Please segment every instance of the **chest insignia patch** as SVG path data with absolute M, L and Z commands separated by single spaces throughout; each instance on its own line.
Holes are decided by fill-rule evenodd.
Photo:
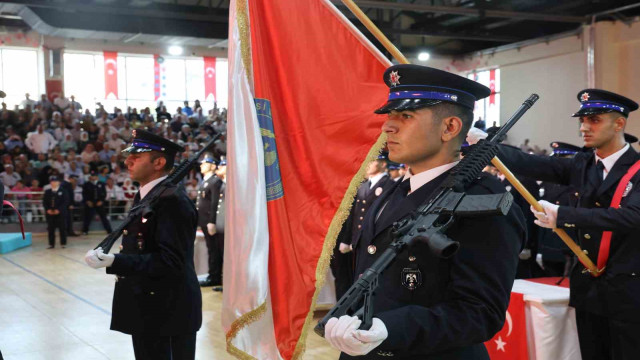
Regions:
M 420 270 L 416 268 L 404 268 L 401 273 L 402 281 L 403 286 L 410 290 L 414 290 L 419 287 L 422 283 L 422 275 Z

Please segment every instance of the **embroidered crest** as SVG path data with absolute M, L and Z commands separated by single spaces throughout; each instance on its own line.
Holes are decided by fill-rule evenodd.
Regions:
M 419 269 L 408 268 L 404 268 L 401 273 L 402 279 L 402 285 L 406 287 L 406 288 L 410 290 L 414 290 L 419 287 L 422 283 L 422 275 Z
M 378 187 L 377 189 L 376 187 L 375 194 L 376 196 L 380 196 L 380 195 L 383 191 L 382 187 Z
M 633 186 L 633 185 L 630 181 L 625 188 L 624 192 L 623 193 L 622 197 L 626 197 L 630 192 Z
M 581 101 L 584 102 L 589 100 L 590 96 L 587 92 L 584 92 L 581 96 Z
M 389 79 L 391 86 L 396 86 L 400 84 L 399 80 L 401 77 L 398 73 L 398 71 L 392 71 L 389 76 Z

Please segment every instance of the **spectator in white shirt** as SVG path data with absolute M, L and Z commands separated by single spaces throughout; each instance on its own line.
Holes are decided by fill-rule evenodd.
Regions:
M 116 185 L 114 179 L 109 177 L 106 181 L 106 185 L 105 188 L 106 192 L 106 196 L 105 200 L 109 203 L 109 213 L 114 214 L 118 214 L 118 217 L 122 219 L 124 214 L 125 199 L 124 190 L 120 186 Z
M 28 149 L 32 152 L 36 154 L 46 154 L 56 146 L 57 142 L 53 136 L 49 132 L 44 132 L 44 128 L 42 124 L 39 124 L 37 128 L 36 132 L 29 133 L 25 142 Z
M 114 133 L 111 133 L 109 141 L 107 143 L 111 149 L 113 149 L 116 153 L 120 153 L 120 152 L 124 147 L 127 144 L 118 136 L 120 135 L 116 132 L 112 132 Z
M 132 135 L 132 130 L 130 126 L 129 122 L 125 122 L 124 125 L 124 126 L 119 132 L 121 138 L 127 143 L 128 143 L 131 141 Z
M 64 158 L 62 154 L 57 154 L 54 161 L 52 162 L 51 166 L 56 169 L 57 169 L 60 174 L 64 174 L 65 173 L 69 170 L 70 166 L 70 165 Z
M 86 164 L 90 163 L 94 158 L 97 154 L 97 152 L 96 152 L 93 144 L 87 144 L 86 146 L 81 153 L 81 158 L 83 163 Z
M 75 110 L 79 111 L 83 108 L 81 104 L 80 103 L 75 101 L 75 96 L 71 94 L 70 101 L 71 99 L 70 104 L 71 105 L 75 108 Z
M 0 181 L 1 179 L 3 185 L 8 187 L 10 188 L 16 185 L 16 184 L 20 179 L 21 181 L 21 176 L 16 172 L 14 172 L 14 170 L 13 165 L 9 164 L 5 164 L 4 168 L 5 172 L 4 170 L 0 175 Z
M 31 99 L 30 100 L 30 95 L 31 94 L 27 93 L 25 95 L 25 101 L 24 99 L 21 103 L 21 108 L 27 110 L 25 109 L 29 108 L 33 110 L 37 102 Z
M 61 93 L 60 96 L 54 99 L 53 104 L 58 107 L 59 111 L 63 111 L 67 109 L 70 105 L 70 101 L 65 96 L 64 98 L 64 93 Z
M 54 137 L 56 141 L 60 142 L 64 141 L 67 136 L 71 134 L 69 129 L 67 129 L 64 122 L 62 121 L 58 121 L 58 126 L 54 131 Z

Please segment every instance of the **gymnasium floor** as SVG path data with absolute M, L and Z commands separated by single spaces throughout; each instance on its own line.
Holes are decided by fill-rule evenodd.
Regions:
M 34 234 L 32 246 L 0 256 L 0 350 L 5 360 L 134 360 L 130 336 L 109 330 L 113 292 L 114 276 L 106 275 L 103 269 L 95 270 L 87 266 L 83 260 L 84 254 L 105 237 L 102 232 L 87 236 L 70 238 L 66 250 L 58 247 L 47 251 L 46 236 Z M 203 325 L 197 336 L 197 359 L 234 359 L 225 352 L 225 339 L 220 320 L 222 295 L 203 287 Z M 308 336 L 305 359 L 337 359 L 338 353 L 312 331 Z

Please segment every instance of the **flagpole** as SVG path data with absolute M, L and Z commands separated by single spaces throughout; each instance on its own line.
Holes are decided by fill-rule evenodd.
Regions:
M 408 60 L 377 27 L 352 0 L 342 0 L 343 4 L 348 7 L 351 11 L 397 61 L 402 64 L 409 64 Z M 538 202 L 504 164 L 495 156 L 491 162 L 507 179 L 513 186 L 527 201 L 537 211 L 544 212 L 543 208 Z M 594 277 L 599 277 L 604 269 L 598 270 L 596 266 L 567 233 L 563 229 L 557 228 L 552 229 L 580 260 L 581 262 Z

